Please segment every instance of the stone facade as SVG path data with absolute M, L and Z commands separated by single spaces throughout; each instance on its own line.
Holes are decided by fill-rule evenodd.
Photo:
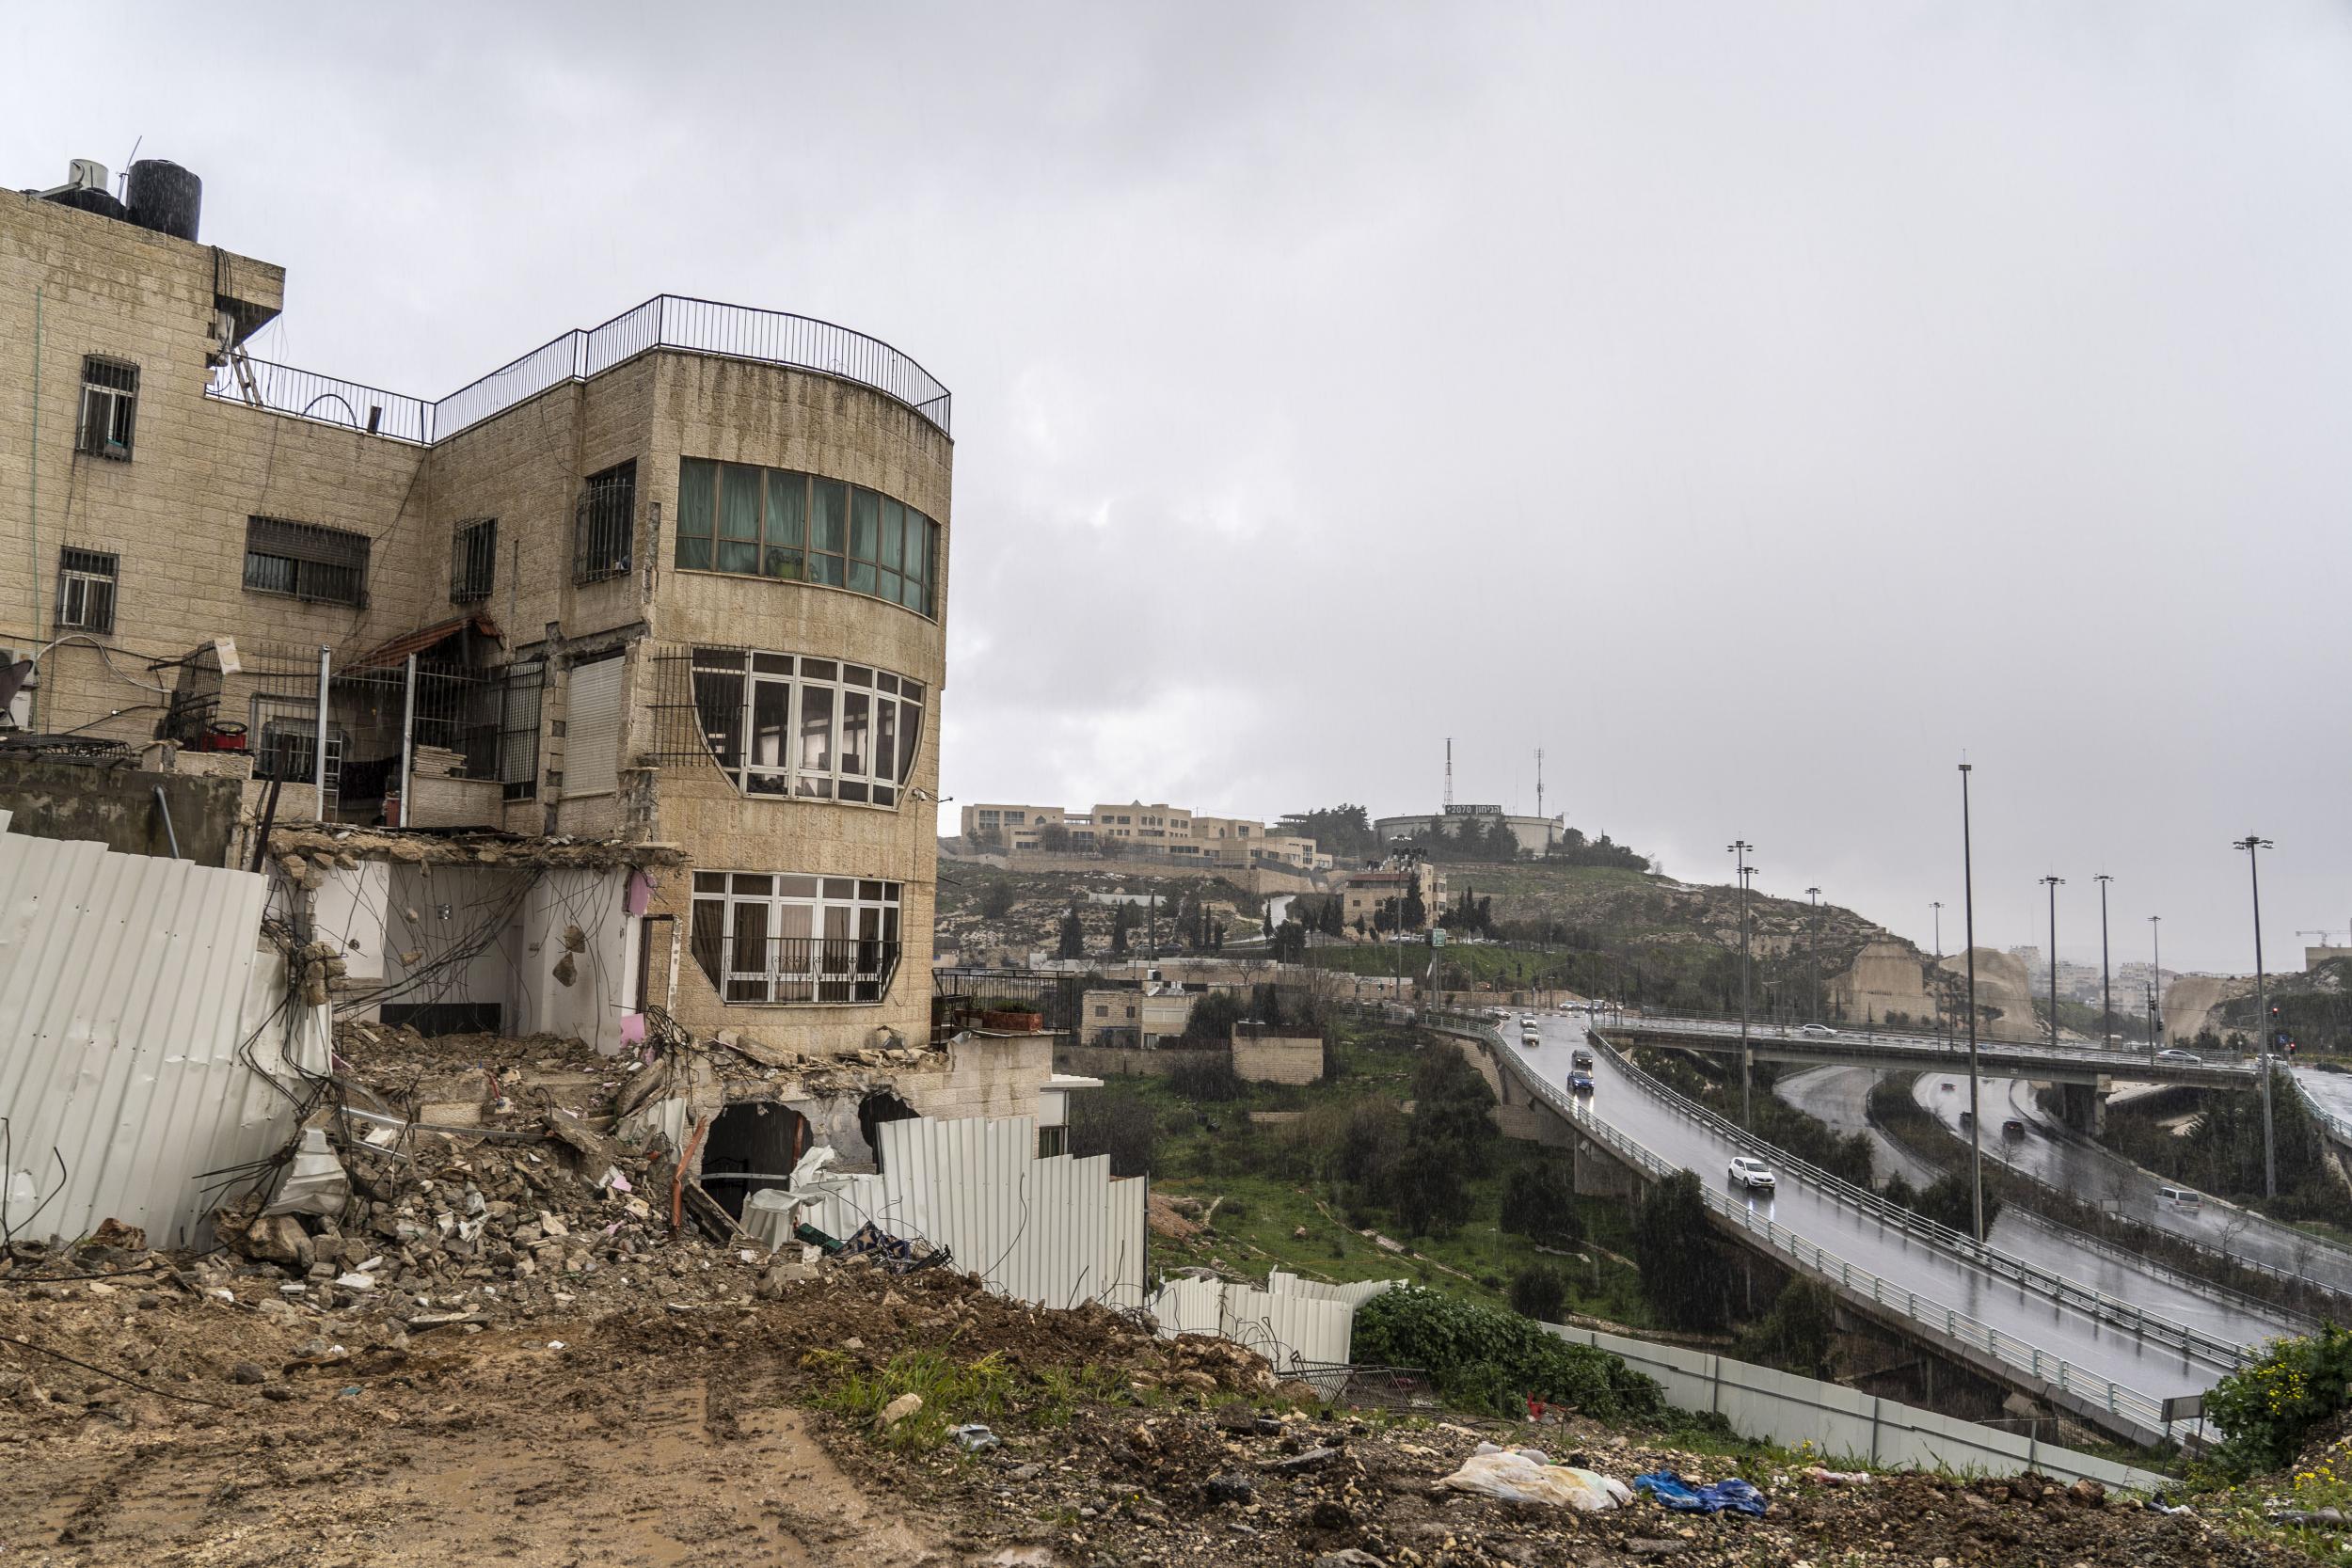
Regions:
M 1247 1082 L 1303 1085 L 1320 1081 L 1325 1069 L 1324 1041 L 1318 1035 L 1290 1036 L 1253 1034 L 1246 1027 L 1237 1029 L 1232 1040 L 1232 1060 L 1236 1074 Z
M 223 639 L 236 647 L 209 699 L 215 721 L 253 725 L 269 648 L 326 649 L 347 677 L 368 649 L 464 618 L 485 679 L 543 664 L 533 766 L 487 808 L 506 831 L 675 845 L 686 866 L 654 873 L 618 956 L 626 1010 L 660 1004 L 697 1034 L 736 1027 L 815 1056 L 929 1038 L 933 842 L 952 508 L 952 441 L 933 420 L 874 386 L 787 364 L 649 346 L 426 441 L 416 402 L 255 363 L 256 399 L 206 394 L 227 345 L 265 323 L 283 302 L 281 268 L 10 192 L 0 196 L 0 336 L 16 348 L 0 372 L 0 492 L 18 499 L 0 514 L 0 645 L 27 654 L 75 629 L 58 622 L 63 547 L 104 552 L 118 562 L 112 622 L 45 654 L 26 712 L 31 727 L 150 745 L 184 669 L 150 667 Z M 919 683 L 924 696 L 914 761 L 889 807 L 746 794 L 704 745 L 688 650 L 707 645 L 831 659 Z M 689 458 L 751 465 L 838 480 L 917 510 L 940 528 L 929 613 L 843 587 L 676 566 L 681 463 Z M 898 959 L 886 990 L 871 1002 L 730 1002 L 695 957 L 695 871 L 782 874 L 898 886 Z M 364 594 L 354 604 L 248 587 L 248 518 L 342 531 L 367 540 Z M 85 358 L 92 355 L 136 367 L 135 432 L 126 458 L 79 451 Z M 600 575 L 579 568 L 588 478 L 633 463 L 624 567 Z M 399 687 L 334 691 L 333 732 L 387 734 L 398 755 Z M 462 525 L 495 518 L 496 549 L 487 592 L 453 604 L 452 560 Z M 621 658 L 619 730 L 584 723 L 572 696 L 582 669 Z M 278 808 L 280 823 L 322 815 L 307 785 L 288 784 Z M 486 810 L 480 778 L 454 791 L 469 816 Z M 450 425 L 472 390 L 439 405 Z M 1034 1103 L 1034 1088 L 988 1102 Z

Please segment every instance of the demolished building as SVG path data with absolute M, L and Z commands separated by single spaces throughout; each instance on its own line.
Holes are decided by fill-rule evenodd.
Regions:
M 79 166 L 57 190 L 0 195 L 0 328 L 27 350 L 0 371 L 0 487 L 38 499 L 0 519 L 0 546 L 40 565 L 0 586 L 0 805 L 20 804 L 19 829 L 152 856 L 201 858 L 244 879 L 218 940 L 249 943 L 272 922 L 299 948 L 331 943 L 328 999 L 339 1022 L 435 1035 L 565 1036 L 639 1067 L 620 1136 L 659 1136 L 695 1177 L 780 1172 L 818 1141 L 853 1167 L 876 1163 L 879 1126 L 900 1117 L 1053 1117 L 1049 1043 L 1031 1033 L 935 1029 L 929 980 L 953 451 L 947 389 L 899 350 L 846 328 L 785 313 L 666 295 L 549 341 L 437 402 L 396 394 L 258 358 L 251 341 L 283 308 L 283 269 L 197 240 L 201 184 L 174 165 L 138 165 L 132 183 L 174 198 L 122 209 Z M 762 1182 L 711 1183 L 732 1213 Z

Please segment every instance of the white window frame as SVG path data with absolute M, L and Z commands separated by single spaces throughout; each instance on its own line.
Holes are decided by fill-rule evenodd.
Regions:
M 905 803 L 925 736 L 928 685 L 881 668 L 835 658 L 763 650 L 695 646 L 691 667 L 700 728 L 715 762 L 743 794 L 755 799 L 796 799 L 896 811 Z M 733 717 L 732 759 L 727 731 L 711 727 L 722 709 L 703 706 L 703 676 L 738 678 L 742 690 Z M 867 711 L 864 768 L 848 768 L 843 731 L 852 699 L 863 696 Z M 894 774 L 878 770 L 884 710 L 890 713 Z M 764 703 L 776 723 L 777 749 L 769 751 L 759 721 Z M 808 700 L 812 691 L 828 691 L 821 734 L 816 726 L 817 706 Z M 819 744 L 826 766 L 809 767 L 803 759 Z
M 904 884 L 880 879 L 788 873 L 698 870 L 692 874 L 692 948 L 696 960 L 726 1004 L 758 1006 L 873 1006 L 887 1001 L 902 952 Z M 787 910 L 804 914 L 809 937 L 780 937 Z M 750 925 L 757 937 L 745 937 L 745 911 L 758 911 Z M 847 933 L 833 929 L 836 911 Z M 715 931 L 705 923 L 715 914 Z
M 119 556 L 115 553 L 68 546 L 61 549 L 56 625 L 57 628 L 110 635 L 115 626 L 119 576 Z

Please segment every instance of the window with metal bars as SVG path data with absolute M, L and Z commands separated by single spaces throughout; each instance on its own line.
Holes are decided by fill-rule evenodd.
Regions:
M 97 356 L 86 356 L 80 424 L 76 445 L 80 451 L 117 460 L 131 458 L 139 372 L 135 364 Z
M 628 575 L 632 567 L 635 467 L 633 459 L 589 476 L 576 514 L 575 582 L 585 584 Z
M 114 629 L 119 558 L 115 553 L 71 547 L 61 548 L 56 626 L 60 629 L 109 634 Z
M 453 539 L 450 596 L 453 603 L 476 603 L 487 599 L 494 584 L 497 546 L 497 519 L 485 518 L 458 524 Z
M 367 604 L 367 573 L 372 542 L 368 534 L 269 517 L 249 516 L 243 581 L 246 590 L 362 608 Z
M 534 800 L 536 791 L 545 662 L 536 657 L 510 664 L 500 686 L 497 774 L 502 784 L 503 798 L 509 800 Z

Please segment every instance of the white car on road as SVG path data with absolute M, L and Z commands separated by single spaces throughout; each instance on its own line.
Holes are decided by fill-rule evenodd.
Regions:
M 1776 1178 L 1765 1161 L 1752 1157 L 1742 1156 L 1732 1159 L 1728 1167 L 1728 1177 L 1732 1182 L 1753 1190 L 1757 1188 L 1772 1189 L 1776 1188 Z
M 1834 1028 L 1820 1022 L 1810 1022 L 1802 1026 L 1798 1032 L 1803 1036 L 1818 1037 L 1834 1037 L 1836 1033 Z

